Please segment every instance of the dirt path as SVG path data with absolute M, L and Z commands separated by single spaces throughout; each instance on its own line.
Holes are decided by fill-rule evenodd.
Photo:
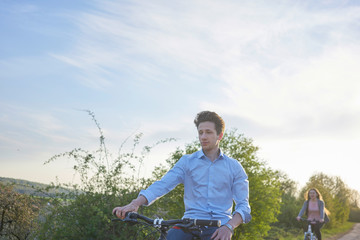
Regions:
M 360 223 L 356 223 L 358 224 L 355 224 L 352 230 L 345 235 L 337 239 L 338 240 L 360 240 Z

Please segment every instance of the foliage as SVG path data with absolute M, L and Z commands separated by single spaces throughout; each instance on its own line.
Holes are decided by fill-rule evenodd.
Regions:
M 301 228 L 293 229 L 286 229 L 275 227 L 273 231 L 265 238 L 263 239 L 270 240 L 296 240 L 303 239 L 303 231 L 299 229 Z M 353 228 L 354 224 L 355 223 L 348 222 L 343 223 L 345 224 L 338 225 L 330 229 L 326 228 L 326 229 L 322 228 L 321 233 L 322 231 L 322 238 L 325 239 L 340 239 L 341 235 L 342 237 L 345 232 L 347 232 Z
M 45 216 L 43 225 L 38 234 L 39 239 L 86 239 L 119 239 L 115 237 L 114 231 L 109 214 L 117 203 L 118 199 L 113 195 L 109 195 L 87 192 L 89 193 L 80 193 L 73 199 L 69 199 L 57 202 L 54 202 L 45 210 L 49 212 L 43 216 Z
M 250 203 L 252 210 L 252 221 L 246 225 L 235 228 L 234 239 L 258 239 L 267 234 L 271 223 L 276 221 L 276 216 L 279 212 L 280 206 L 280 199 L 281 191 L 279 190 L 280 184 L 279 180 L 280 176 L 278 172 L 273 171 L 265 166 L 265 163 L 258 160 L 256 155 L 258 148 L 254 146 L 252 140 L 246 138 L 241 134 L 237 134 L 236 129 L 225 134 L 221 142 L 221 150 L 228 156 L 238 160 L 241 163 L 248 175 L 250 192 Z M 161 211 L 166 218 L 177 218 L 182 217 L 184 212 L 183 197 L 183 187 L 181 184 L 168 194 L 158 200 L 150 207 L 142 210 L 149 214 L 154 213 L 160 209 L 168 211 Z M 198 141 L 194 141 L 193 143 L 186 145 L 184 150 L 179 148 L 174 152 L 167 161 L 167 166 L 159 166 L 154 173 L 154 177 L 158 179 L 169 169 L 185 154 L 190 154 L 196 151 L 200 148 Z
M 301 236 L 301 238 L 303 234 L 301 229 L 300 231 L 300 228 L 290 228 L 290 229 L 282 227 L 274 226 L 272 226 L 272 227 L 268 234 L 264 239 L 266 240 L 270 240 L 289 239 L 300 239 L 297 237 L 295 238 L 294 236 Z
M 350 199 L 349 199 L 351 207 L 356 208 L 360 208 L 360 193 L 358 191 L 351 189 L 350 192 Z
M 136 197 L 139 191 L 148 181 L 145 179 L 140 179 L 136 177 L 135 163 L 141 163 L 151 150 L 152 148 L 161 143 L 173 140 L 169 139 L 161 141 L 151 146 L 145 146 L 139 154 L 137 150 L 142 134 L 138 134 L 134 136 L 132 149 L 128 152 L 123 153 L 122 149 L 127 140 L 120 146 L 118 157 L 112 157 L 105 144 L 105 138 L 101 129 L 92 112 L 86 111 L 92 118 L 98 128 L 100 135 L 100 147 L 95 151 L 90 151 L 79 148 L 76 148 L 68 152 L 57 154 L 46 162 L 46 164 L 65 158 L 71 159 L 75 161 L 73 169 L 80 176 L 81 184 L 61 184 L 53 185 L 53 188 L 64 187 L 72 189 L 72 191 L 57 194 L 57 198 L 53 198 L 50 206 L 43 210 L 44 217 L 41 223 L 41 227 L 37 234 L 37 238 L 46 240 L 53 239 L 128 239 L 129 235 L 124 234 L 123 227 L 125 226 L 116 224 L 116 230 L 111 220 L 113 217 L 111 214 L 113 207 L 124 205 Z
M 296 184 L 293 180 L 289 179 L 286 174 L 282 174 L 280 179 L 281 185 L 280 189 L 282 193 L 281 198 L 281 204 L 280 213 L 277 217 L 278 221 L 272 225 L 275 226 L 280 227 L 283 229 L 287 229 L 298 228 L 298 223 L 295 218 L 297 215 L 303 203 L 303 202 L 298 200 L 296 195 L 297 193 L 297 188 Z
M 360 208 L 351 207 L 349 217 L 349 221 L 354 222 L 360 222 Z
M 359 205 L 360 196 L 359 192 L 355 191 L 356 190 L 351 190 L 350 199 L 350 208 L 349 221 L 356 222 L 360 222 L 360 207 L 359 209 L 360 203 Z
M 248 176 L 250 193 L 249 201 L 250 201 L 252 219 L 250 223 L 241 226 L 235 229 L 234 238 L 249 239 L 259 239 L 266 235 L 270 228 L 270 224 L 276 221 L 277 214 L 279 214 L 281 193 L 280 188 L 280 173 L 272 170 L 266 166 L 265 162 L 260 161 L 257 156 L 258 147 L 254 146 L 252 140 L 244 137 L 243 134 L 237 134 L 236 129 L 224 134 L 221 144 L 221 148 L 228 156 L 238 160 L 244 168 Z
M 354 226 L 354 223 L 350 222 L 347 221 L 342 224 L 339 224 L 331 228 L 322 228 L 322 235 L 324 239 L 339 239 L 346 233 L 352 230 Z
M 339 177 L 332 177 L 327 175 L 323 173 L 318 173 L 311 176 L 305 187 L 301 191 L 302 195 L 309 189 L 314 187 L 318 189 L 322 195 L 326 207 L 330 212 L 330 217 L 331 221 L 324 227 L 330 228 L 338 224 L 342 224 L 347 221 L 349 216 L 350 210 L 350 204 L 349 200 L 351 191 Z
M 0 239 L 6 239 L 10 240 L 14 239 L 19 240 L 23 240 L 30 239 L 31 237 L 32 230 L 37 227 L 36 224 L 36 219 L 38 215 L 38 207 L 40 202 L 36 199 L 24 194 L 20 194 L 14 191 L 12 185 L 5 185 L 0 183 Z
M 123 153 L 123 147 L 127 140 L 120 147 L 118 155 L 114 157 L 108 151 L 102 131 L 92 112 L 87 111 L 100 131 L 100 146 L 98 150 L 92 151 L 76 148 L 70 151 L 56 155 L 46 163 L 67 158 L 75 160 L 74 169 L 79 175 L 81 180 L 81 184 L 54 184 L 46 189 L 53 192 L 57 189 L 71 189 L 71 191 L 56 191 L 56 197 L 52 197 L 47 207 L 42 209 L 39 230 L 36 235 L 36 239 L 105 239 L 126 239 L 138 235 L 140 240 L 148 230 L 125 224 L 116 224 L 111 222 L 111 211 L 113 207 L 126 205 L 133 199 L 137 197 L 138 192 L 158 180 L 185 154 L 190 154 L 201 148 L 198 141 L 185 145 L 184 149 L 178 148 L 171 154 L 164 165 L 156 166 L 151 178 L 141 178 L 138 174 L 141 165 L 153 147 L 174 139 L 168 139 L 158 142 L 152 146 L 145 146 L 139 153 L 138 149 L 142 134 L 138 134 L 133 137 L 133 145 L 131 151 Z M 226 133 L 221 142 L 221 148 L 224 153 L 240 162 L 248 175 L 250 192 L 249 200 L 252 211 L 252 221 L 235 229 L 234 239 L 284 239 L 278 234 L 295 235 L 301 231 L 294 220 L 304 201 L 303 196 L 296 197 L 297 191 L 296 184 L 283 173 L 268 168 L 264 162 L 259 160 L 257 156 L 258 147 L 254 146 L 251 139 L 246 138 L 235 129 Z M 301 191 L 301 195 L 310 187 L 317 187 L 323 195 L 327 207 L 331 212 L 331 221 L 326 228 L 333 228 L 339 223 L 344 223 L 349 215 L 350 207 L 356 210 L 351 213 L 357 213 L 358 195 L 354 192 L 350 191 L 340 178 L 326 176 L 325 174 L 318 174 L 311 177 L 305 187 Z M 165 219 L 181 218 L 184 212 L 183 195 L 183 185 L 180 185 L 150 206 L 139 208 L 140 213 L 152 217 L 159 216 Z M 269 231 L 272 227 L 274 231 Z
M 282 200 L 281 212 L 278 216 L 278 221 L 273 225 L 273 229 L 269 230 L 269 235 L 264 239 L 297 239 L 302 236 L 302 231 L 300 231 L 301 224 L 296 222 L 295 218 L 300 210 L 304 202 L 304 193 L 309 189 L 314 187 L 318 189 L 322 195 L 327 209 L 330 210 L 330 217 L 331 221 L 322 228 L 323 236 L 332 236 L 345 231 L 350 228 L 348 227 L 343 228 L 340 226 L 348 226 L 346 221 L 348 216 L 350 221 L 357 221 L 354 219 L 360 219 L 360 213 L 357 206 L 359 195 L 357 191 L 348 189 L 339 177 L 334 177 L 328 176 L 322 173 L 318 173 L 311 176 L 305 186 L 301 189 L 300 193 L 296 198 L 297 192 L 295 184 L 292 180 L 285 178 L 281 181 L 283 191 Z M 351 206 L 350 215 L 348 212 L 349 205 Z
M 141 134 L 134 137 L 134 148 L 130 153 L 120 154 L 115 160 L 110 160 L 110 155 L 106 148 L 102 132 L 94 117 L 93 113 L 89 112 L 98 127 L 100 134 L 100 148 L 95 152 L 91 152 L 77 148 L 65 153 L 59 154 L 50 159 L 47 163 L 65 157 L 75 160 L 74 170 L 80 175 L 81 185 L 66 185 L 74 189 L 72 193 L 62 193 L 62 201 L 54 199 L 50 208 L 46 210 L 44 221 L 38 235 L 38 239 L 111 239 L 115 238 L 126 239 L 134 234 L 135 229 L 119 224 L 116 231 L 112 227 L 109 214 L 114 206 L 125 205 L 133 199 L 141 188 L 145 188 L 154 181 L 159 179 L 179 160 L 182 155 L 192 153 L 198 150 L 200 146 L 197 141 L 185 146 L 184 150 L 179 148 L 171 154 L 170 158 L 166 161 L 167 165 L 162 165 L 155 168 L 152 179 L 134 178 L 135 172 L 134 160 L 141 163 L 152 147 L 145 147 L 140 155 L 135 155 L 135 148 L 139 143 Z M 242 239 L 258 239 L 267 234 L 271 223 L 276 221 L 276 216 L 279 212 L 281 195 L 280 186 L 280 174 L 266 167 L 264 162 L 258 160 L 256 154 L 258 148 L 253 145 L 252 140 L 248 139 L 232 130 L 224 135 L 221 144 L 221 148 L 228 156 L 239 160 L 248 174 L 250 191 L 250 202 L 253 220 L 248 224 L 236 229 L 234 238 L 242 237 Z M 181 218 L 184 212 L 183 197 L 183 186 L 179 185 L 172 191 L 149 207 L 141 208 L 140 212 L 149 216 L 161 215 L 166 219 Z M 132 170 L 132 175 L 125 173 Z M 116 196 L 120 196 L 120 200 Z

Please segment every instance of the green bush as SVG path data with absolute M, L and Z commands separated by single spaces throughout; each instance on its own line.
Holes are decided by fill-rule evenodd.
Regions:
M 66 187 L 72 191 L 59 193 L 49 201 L 50 205 L 42 211 L 43 218 L 40 222 L 40 227 L 37 233 L 37 239 L 43 240 L 58 239 L 100 240 L 115 239 L 126 239 L 135 234 L 133 228 L 126 227 L 125 224 L 117 224 L 110 221 L 115 217 L 111 214 L 114 207 L 128 204 L 132 199 L 136 197 L 140 189 L 145 187 L 149 180 L 142 178 L 137 178 L 135 164 L 141 165 L 141 163 L 150 152 L 152 148 L 161 143 L 174 140 L 170 139 L 161 141 L 151 146 L 145 146 L 139 153 L 137 150 L 142 134 L 138 134 L 134 136 L 132 149 L 128 152 L 124 153 L 120 152 L 118 156 L 113 158 L 106 147 L 103 133 L 92 112 L 87 111 L 93 119 L 99 129 L 100 137 L 100 148 L 94 151 L 89 151 L 77 148 L 67 152 L 56 155 L 47 161 L 47 163 L 65 158 L 71 159 L 75 162 L 74 167 L 75 172 L 80 176 L 81 184 L 55 184 L 47 190 Z
M 350 209 L 349 220 L 349 221 L 354 222 L 360 222 L 360 208 L 357 208 L 353 207 Z
M 36 239 L 42 240 L 61 239 L 111 240 L 115 239 L 126 240 L 131 239 L 137 235 L 139 239 L 143 239 L 145 234 L 149 233 L 148 229 L 117 222 L 111 222 L 114 217 L 110 214 L 114 207 L 128 204 L 132 199 L 136 198 L 140 190 L 145 188 L 155 181 L 161 178 L 183 155 L 192 153 L 201 148 L 197 140 L 186 145 L 184 149 L 179 148 L 174 151 L 166 161 L 166 165 L 156 166 L 151 178 L 142 178 L 138 176 L 139 168 L 154 146 L 174 140 L 168 139 L 158 142 L 151 146 L 144 146 L 140 152 L 138 150 L 142 134 L 134 135 L 132 149 L 128 152 L 123 153 L 122 147 L 126 141 L 121 145 L 119 153 L 115 158 L 111 155 L 106 147 L 103 133 L 92 112 L 87 111 L 97 125 L 100 135 L 100 148 L 94 151 L 85 150 L 78 148 L 54 156 L 47 163 L 65 158 L 75 161 L 74 168 L 81 180 L 80 184 L 55 184 L 46 189 L 54 193 L 53 189 L 68 189 L 72 191 L 60 191 L 49 199 L 49 205 L 42 209 Z M 300 228 L 294 220 L 303 203 L 303 199 L 294 197 L 297 190 L 294 182 L 287 178 L 287 176 L 266 166 L 264 162 L 259 160 L 257 156 L 258 147 L 254 146 L 251 139 L 246 138 L 235 129 L 225 133 L 220 146 L 223 152 L 241 163 L 248 175 L 250 192 L 250 205 L 252 209 L 252 221 L 235 229 L 234 239 L 282 239 L 288 235 L 296 234 Z M 331 217 L 333 223 L 342 222 L 348 215 L 348 192 L 346 187 L 339 178 L 334 179 L 321 174 L 311 177 L 306 187 L 313 186 L 319 188 L 324 197 L 327 207 L 332 211 L 335 206 L 344 208 L 335 210 Z M 140 213 L 150 217 L 160 216 L 165 219 L 181 218 L 184 212 L 183 195 L 183 186 L 179 185 L 172 191 L 148 207 L 139 208 Z M 357 208 L 350 212 L 351 219 L 359 219 L 360 214 Z

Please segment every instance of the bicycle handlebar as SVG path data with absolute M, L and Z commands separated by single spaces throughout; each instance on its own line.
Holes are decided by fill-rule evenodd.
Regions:
M 131 223 L 138 223 L 138 219 L 140 219 L 149 224 L 160 227 L 163 226 L 170 226 L 178 224 L 181 227 L 188 228 L 194 226 L 215 226 L 220 227 L 221 223 L 220 220 L 213 220 L 197 219 L 193 219 L 187 218 L 179 219 L 165 220 L 157 218 L 156 219 L 152 219 L 137 213 L 133 212 L 127 212 L 124 219 L 123 220 L 119 219 L 112 219 L 114 220 L 118 220 Z
M 306 222 L 313 222 L 320 223 L 320 221 L 313 219 L 315 220 L 309 220 L 305 218 L 300 218 L 301 221 Z

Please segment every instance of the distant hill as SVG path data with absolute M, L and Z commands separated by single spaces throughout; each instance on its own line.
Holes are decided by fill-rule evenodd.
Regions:
M 19 193 L 24 194 L 32 195 L 35 196 L 46 197 L 50 195 L 50 196 L 54 196 L 56 192 L 61 193 L 68 192 L 69 190 L 64 188 L 60 189 L 54 190 L 53 189 L 46 194 L 38 190 L 41 189 L 46 189 L 49 185 L 41 183 L 35 182 L 19 179 L 0 177 L 0 183 L 6 185 L 13 185 L 14 190 Z

